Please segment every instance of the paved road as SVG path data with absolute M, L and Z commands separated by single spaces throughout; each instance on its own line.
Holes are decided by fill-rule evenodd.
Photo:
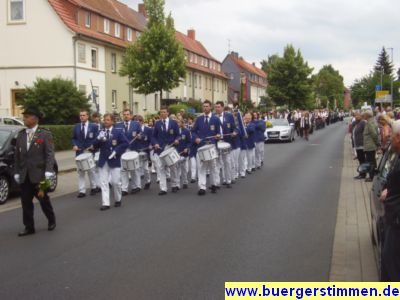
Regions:
M 126 199 L 122 208 L 102 212 L 98 210 L 100 202 L 98 197 L 78 199 L 71 195 L 59 198 L 54 203 L 58 219 L 58 226 L 55 232 L 47 232 L 44 218 L 37 208 L 37 235 L 19 239 L 16 234 L 21 227 L 19 209 L 0 214 L 0 282 L 0 299 L 223 299 L 224 281 L 328 281 L 342 162 L 345 127 L 343 123 L 330 126 L 312 136 L 309 143 L 299 139 L 293 144 L 266 144 L 266 163 L 264 169 L 236 184 L 232 190 L 224 189 L 216 195 L 209 194 L 205 197 L 197 197 L 195 186 L 176 195 L 157 196 L 158 189 L 154 187 L 148 192 Z

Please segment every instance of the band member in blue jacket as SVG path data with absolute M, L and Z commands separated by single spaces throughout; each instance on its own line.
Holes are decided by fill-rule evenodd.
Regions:
M 148 127 L 144 123 L 144 118 L 141 116 L 137 116 L 137 119 L 141 127 L 141 138 L 139 141 L 139 152 L 142 153 L 146 153 L 146 160 L 141 160 L 141 175 L 143 175 L 145 184 L 144 185 L 144 190 L 148 190 L 150 188 L 151 182 L 151 177 L 149 165 L 150 150 L 152 149 L 151 142 L 152 137 L 153 133 L 153 128 Z
M 123 122 L 118 123 L 114 126 L 117 128 L 123 130 L 124 133 L 129 143 L 128 151 L 138 151 L 140 147 L 141 131 L 141 127 L 139 123 L 132 120 L 132 112 L 128 109 L 124 109 L 123 114 Z M 136 170 L 131 172 L 125 170 L 121 170 L 122 197 L 128 195 L 130 183 L 132 187 L 132 194 L 140 192 L 140 170 Z
M 221 123 L 218 117 L 212 114 L 211 109 L 211 102 L 206 99 L 203 103 L 203 114 L 197 118 L 192 129 L 192 139 L 197 146 L 197 151 L 203 146 L 207 144 L 212 144 L 216 146 L 217 140 L 221 139 Z M 220 182 L 219 170 L 217 164 L 217 159 L 213 159 L 210 161 L 202 161 L 199 157 L 199 153 L 197 153 L 198 184 L 199 188 L 198 195 L 202 196 L 206 194 L 207 168 L 209 168 L 211 172 L 211 178 L 212 182 L 211 189 L 212 193 L 216 193 Z
M 188 189 L 188 179 L 189 163 L 189 159 L 188 157 L 191 144 L 191 135 L 190 131 L 186 128 L 183 120 L 178 120 L 179 130 L 179 143 L 177 147 L 177 150 L 181 157 L 181 159 L 178 164 L 178 171 L 179 187 L 182 185 L 183 189 Z
M 254 121 L 256 126 L 255 139 L 255 168 L 260 169 L 263 164 L 264 156 L 264 147 L 265 135 L 266 125 L 265 121 L 261 118 L 259 114 L 255 112 L 253 115 Z
M 121 186 L 121 156 L 126 150 L 128 146 L 128 141 L 122 129 L 114 128 L 114 116 L 108 113 L 104 115 L 104 129 L 100 131 L 93 145 L 94 149 L 100 149 L 99 163 L 99 169 L 102 194 L 102 205 L 100 210 L 104 211 L 110 209 L 110 190 L 109 183 L 110 179 L 113 190 L 113 194 L 115 202 L 115 207 L 120 207 L 122 195 Z
M 246 145 L 247 151 L 246 150 L 247 162 L 247 173 L 249 174 L 253 171 L 255 171 L 255 141 L 256 125 L 250 112 L 249 112 L 244 115 L 244 124 L 246 128 L 247 135 L 244 137 L 244 141 Z
M 234 139 L 238 133 L 233 115 L 225 110 L 224 106 L 224 102 L 218 101 L 215 105 L 215 114 L 219 119 L 221 123 L 222 127 L 221 134 L 223 137 L 223 141 L 229 144 L 232 150 Z M 219 161 L 220 168 L 222 169 L 222 179 L 223 183 L 227 188 L 231 188 L 231 184 L 233 179 L 233 169 L 231 152 L 225 153 L 220 152 Z
M 169 118 L 169 113 L 168 108 L 164 106 L 160 110 L 160 120 L 156 122 L 154 127 L 152 141 L 152 145 L 155 151 L 154 158 L 156 166 L 156 170 L 159 175 L 160 192 L 159 193 L 160 196 L 167 194 L 167 176 L 166 172 L 168 167 L 163 163 L 160 158 L 160 154 L 165 150 L 166 146 L 177 146 L 179 143 L 179 127 L 176 121 Z M 178 181 L 177 176 L 177 164 L 169 167 L 171 175 L 171 181 L 172 185 Z M 176 186 L 172 186 L 172 191 L 177 192 L 180 188 Z
M 89 112 L 83 109 L 80 113 L 80 123 L 76 124 L 73 131 L 73 135 L 72 139 L 73 149 L 77 156 L 83 153 L 92 145 L 96 138 L 98 133 L 98 127 L 93 123 L 89 122 Z M 82 198 L 86 196 L 85 172 L 78 170 L 78 177 L 79 191 L 78 198 Z M 100 188 L 96 185 L 96 178 L 95 169 L 93 168 L 87 172 L 89 180 L 91 186 L 91 190 L 90 194 L 94 195 L 99 192 L 100 192 Z

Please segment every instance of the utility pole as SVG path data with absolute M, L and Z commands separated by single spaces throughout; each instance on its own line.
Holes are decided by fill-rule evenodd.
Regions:
M 392 74 L 390 74 L 391 82 L 391 106 L 393 106 L 393 78 Z M 391 63 L 393 66 L 393 47 L 389 48 L 387 48 L 391 50 Z

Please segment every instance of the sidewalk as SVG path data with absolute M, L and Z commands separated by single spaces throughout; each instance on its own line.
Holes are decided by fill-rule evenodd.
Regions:
M 73 171 L 77 170 L 76 169 L 75 156 L 75 152 L 71 150 L 66 150 L 68 151 L 60 151 L 55 153 L 55 157 L 57 161 L 59 169 L 59 172 L 63 173 Z
M 353 177 L 357 175 L 358 161 L 353 159 L 350 136 L 348 134 L 344 141 L 344 156 L 340 192 L 332 257 L 330 275 L 330 281 L 359 281 L 370 282 L 379 280 L 371 239 L 371 228 L 369 195 L 371 188 L 371 183 L 366 183 L 362 180 L 354 180 Z

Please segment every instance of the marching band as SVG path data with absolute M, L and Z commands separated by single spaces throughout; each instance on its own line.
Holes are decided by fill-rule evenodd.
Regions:
M 221 100 L 215 103 L 215 112 L 212 112 L 212 102 L 205 100 L 202 107 L 203 113 L 195 118 L 183 119 L 183 115 L 171 116 L 167 107 L 161 107 L 158 120 L 154 122 L 150 121 L 146 123 L 142 116 L 133 116 L 129 109 L 124 109 L 122 122 L 114 124 L 114 116 L 108 113 L 104 115 L 102 125 L 97 118 L 96 123 L 88 122 L 89 114 L 86 110 L 80 113 L 80 122 L 75 126 L 72 143 L 75 151 L 79 182 L 79 198 L 86 197 L 85 174 L 88 174 L 92 196 L 101 191 L 102 198 L 101 211 L 110 209 L 110 186 L 112 190 L 116 208 L 122 205 L 122 198 L 150 188 L 152 178 L 151 171 L 154 167 L 160 196 L 168 194 L 168 182 L 172 193 L 176 193 L 181 189 L 187 189 L 190 183 L 198 182 L 198 196 L 207 194 L 207 181 L 209 177 L 209 190 L 214 194 L 223 186 L 230 189 L 238 178 L 252 173 L 263 166 L 265 121 L 259 114 L 247 112 L 243 117 L 239 111 L 230 111 Z M 99 176 L 99 184 L 95 181 Z

